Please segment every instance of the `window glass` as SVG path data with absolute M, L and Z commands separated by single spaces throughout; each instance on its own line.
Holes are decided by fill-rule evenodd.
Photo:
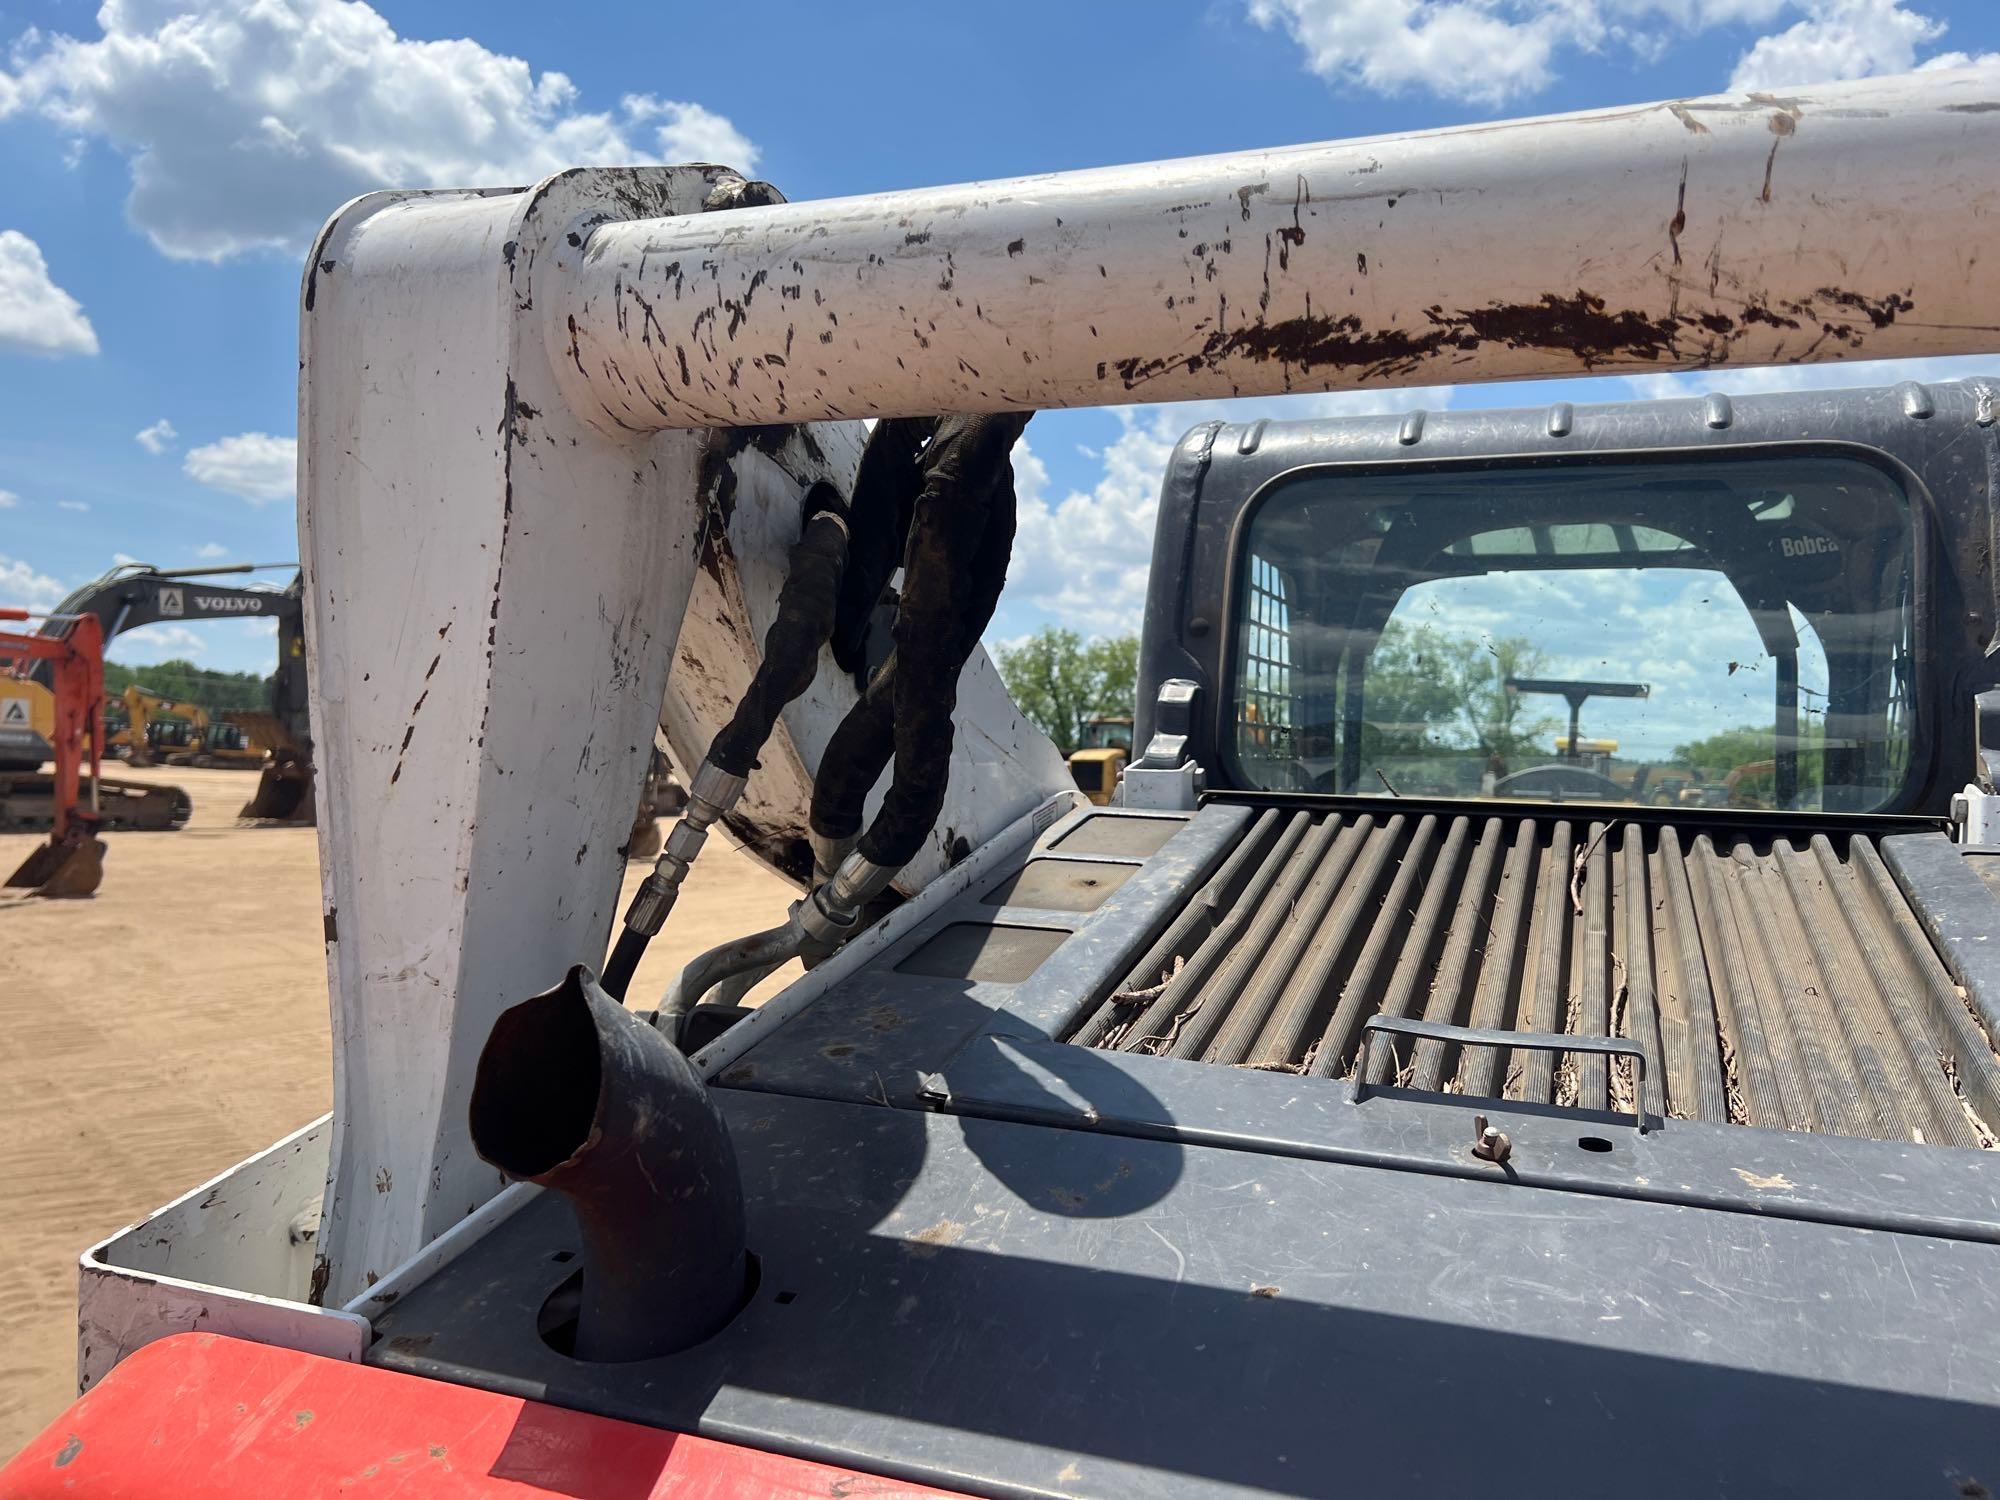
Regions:
M 1255 787 L 1362 794 L 1522 798 L 1775 809 L 1876 810 L 1897 797 L 1909 767 L 1912 543 L 1908 502 L 1887 475 L 1850 457 L 1799 457 L 1300 475 L 1263 501 L 1248 530 L 1235 607 L 1234 748 L 1240 779 Z

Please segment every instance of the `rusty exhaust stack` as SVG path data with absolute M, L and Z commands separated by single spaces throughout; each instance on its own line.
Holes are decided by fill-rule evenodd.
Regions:
M 738 1168 L 721 1113 L 682 1053 L 606 993 L 581 964 L 556 987 L 502 1013 L 479 1058 L 470 1111 L 471 1137 L 480 1157 L 508 1174 L 563 1194 L 572 1203 L 583 1239 L 581 1302 L 573 1353 L 582 1360 L 610 1362 L 658 1357 L 699 1343 L 727 1323 L 743 1301 L 747 1282 L 744 1213 Z

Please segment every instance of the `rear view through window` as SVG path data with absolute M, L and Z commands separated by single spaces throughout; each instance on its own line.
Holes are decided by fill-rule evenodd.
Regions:
M 1810 455 L 1359 474 L 1326 471 L 1290 478 L 1264 500 L 1247 530 L 1234 593 L 1234 745 L 1239 781 L 1259 788 L 1356 794 L 1518 798 L 1769 809 L 1879 810 L 1895 801 L 1909 769 L 1914 549 L 1909 503 L 1887 474 L 1853 457 Z

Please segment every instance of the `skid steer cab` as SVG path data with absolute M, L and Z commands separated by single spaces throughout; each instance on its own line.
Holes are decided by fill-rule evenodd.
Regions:
M 1703 805 L 1795 815 L 1949 814 L 1955 794 L 1985 774 L 1974 750 L 1994 610 L 1993 586 L 1974 563 L 1988 517 L 1994 381 L 1740 399 L 1714 397 L 1600 407 L 1425 413 L 1360 421 L 1199 426 L 1177 447 L 1164 484 L 1141 661 L 1140 756 L 1127 776 L 1148 799 L 1176 768 L 1196 764 L 1207 789 L 1395 801 L 1583 804 L 1604 814 Z

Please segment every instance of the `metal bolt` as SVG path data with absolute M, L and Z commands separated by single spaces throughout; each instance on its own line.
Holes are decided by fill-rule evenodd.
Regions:
M 1485 1116 L 1479 1115 L 1474 1120 L 1476 1136 L 1471 1152 L 1475 1157 L 1492 1162 L 1497 1165 L 1506 1163 L 1511 1154 L 1511 1140 L 1506 1134 L 1490 1124 Z

